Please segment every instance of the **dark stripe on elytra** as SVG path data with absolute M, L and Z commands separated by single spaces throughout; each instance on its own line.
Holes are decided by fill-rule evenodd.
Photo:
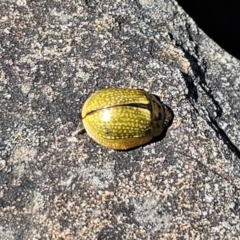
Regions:
M 120 104 L 111 106 L 105 107 L 90 111 L 91 112 L 88 112 L 84 118 L 87 116 L 92 114 L 100 110 L 113 108 L 114 107 L 120 107 L 127 106 L 140 108 L 149 110 L 151 114 L 152 110 L 152 107 L 150 103 L 148 104 L 131 103 L 130 103 L 128 104 Z

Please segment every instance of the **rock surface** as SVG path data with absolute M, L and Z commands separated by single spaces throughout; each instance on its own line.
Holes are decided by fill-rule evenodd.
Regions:
M 26 239 L 201 239 L 238 239 L 240 230 L 240 136 L 240 65 L 238 61 L 220 48 L 204 34 L 175 2 L 162 0 L 110 1 L 87 0 L 83 1 L 29 1 L 23 0 L 11 1 L 3 0 L 0 4 L 0 188 L 0 236 L 1 240 Z M 92 92 L 105 87 L 127 87 L 144 89 L 160 96 L 165 103 L 171 107 L 174 113 L 174 120 L 164 138 L 130 151 L 113 151 L 97 145 L 86 135 L 73 136 L 79 122 L 79 111 L 83 103 Z

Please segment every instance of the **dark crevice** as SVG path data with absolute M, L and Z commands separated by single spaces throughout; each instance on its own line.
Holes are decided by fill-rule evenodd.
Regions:
M 193 102 L 191 101 L 197 102 L 198 98 L 198 94 L 197 87 L 194 82 L 191 76 L 189 76 L 189 75 L 182 72 L 183 78 L 185 82 L 186 86 L 188 90 L 188 92 L 186 96 L 186 97 L 193 105 Z
M 232 142 L 224 131 L 224 130 L 220 128 L 216 120 L 209 114 L 210 121 L 207 121 L 208 123 L 212 128 L 215 132 L 218 138 L 222 140 L 233 153 L 239 158 L 240 158 L 240 151 Z
M 209 125 L 216 133 L 217 137 L 223 141 L 228 147 L 228 149 L 232 151 L 239 159 L 240 157 L 240 150 L 232 143 L 230 139 L 224 131 L 224 130 L 220 128 L 216 120 L 216 119 L 221 117 L 223 113 L 222 107 L 221 107 L 219 103 L 215 98 L 210 87 L 208 86 L 205 75 L 207 71 L 207 65 L 205 61 L 203 59 L 202 64 L 204 66 L 199 66 L 198 59 L 187 52 L 183 47 L 179 46 L 184 52 L 186 57 L 189 61 L 190 62 L 193 73 L 196 79 L 198 79 L 198 82 L 194 81 L 194 78 L 187 74 L 183 73 L 182 74 L 185 81 L 186 86 L 188 90 L 187 98 L 196 111 L 197 110 L 194 106 L 194 101 L 197 102 L 198 100 L 198 91 L 197 87 L 199 86 L 206 94 L 211 101 L 212 104 L 214 105 L 215 111 L 216 116 L 213 117 L 211 113 L 207 110 L 209 115 L 210 121 L 206 120 Z M 196 54 L 198 54 L 198 48 L 196 45 Z
M 182 74 L 185 81 L 186 86 L 188 90 L 187 98 L 191 100 L 195 100 L 196 103 L 198 99 L 198 94 L 197 85 L 199 85 L 203 91 L 204 91 L 215 107 L 216 111 L 216 117 L 221 117 L 223 112 L 223 111 L 218 102 L 214 97 L 211 89 L 208 85 L 205 77 L 207 70 L 207 65 L 206 61 L 202 60 L 202 66 L 199 66 L 198 60 L 197 58 L 193 56 L 180 46 L 179 46 L 185 54 L 185 56 L 189 61 L 194 75 L 198 81 L 197 83 L 194 83 L 194 80 L 190 75 L 183 73 Z M 198 45 L 197 47 L 196 45 L 195 50 L 196 55 L 198 55 Z

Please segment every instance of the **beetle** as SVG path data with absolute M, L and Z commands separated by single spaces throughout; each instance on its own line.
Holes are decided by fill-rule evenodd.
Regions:
M 81 117 L 83 125 L 86 131 L 91 138 L 101 145 L 111 149 L 124 150 L 134 148 L 145 144 L 155 137 L 160 135 L 170 124 L 173 118 L 173 114 L 171 109 L 160 101 L 156 96 L 140 89 L 118 88 L 107 88 L 95 92 L 86 100 L 82 108 Z

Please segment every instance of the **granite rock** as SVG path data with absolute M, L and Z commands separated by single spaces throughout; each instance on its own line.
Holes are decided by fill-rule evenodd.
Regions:
M 71 1 L 21 0 L 13 1 L 3 0 L 0 4 L 0 184 L 0 235 L 2 240 L 25 239 L 177 239 L 238 239 L 240 230 L 240 171 L 240 120 L 240 62 L 226 52 L 204 34 L 175 1 L 154 0 L 118 1 L 101 1 L 93 0 Z M 99 146 L 87 135 L 73 135 L 80 121 L 79 114 L 82 104 L 93 91 L 108 87 L 127 87 L 144 89 L 159 96 L 174 111 L 174 121 L 164 136 L 146 145 L 129 151 L 115 151 Z

